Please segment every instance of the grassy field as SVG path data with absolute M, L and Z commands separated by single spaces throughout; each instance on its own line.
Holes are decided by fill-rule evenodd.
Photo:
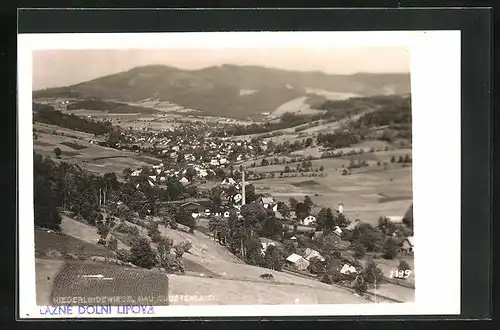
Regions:
M 291 197 L 301 200 L 308 194 L 318 207 L 327 207 L 336 208 L 341 201 L 344 205 L 344 213 L 352 220 L 357 218 L 363 221 L 376 224 L 379 216 L 403 215 L 412 202 L 412 191 L 411 168 L 404 168 L 400 167 L 392 170 L 380 170 L 364 173 L 355 173 L 345 176 L 331 169 L 335 164 L 338 168 L 344 160 L 332 158 L 313 162 L 319 162 L 324 165 L 328 176 L 319 178 L 310 178 L 306 177 L 265 179 L 251 182 L 256 188 L 257 193 L 270 193 L 277 201 L 288 201 Z
M 35 255 L 44 256 L 54 250 L 61 252 L 69 253 L 80 256 L 88 257 L 95 256 L 112 257 L 112 252 L 104 246 L 87 242 L 63 233 L 60 234 L 37 229 L 35 232 Z
M 65 234 L 69 236 L 73 237 L 90 244 L 97 245 L 100 237 L 97 233 L 97 228 L 83 223 L 75 220 L 63 215 L 61 225 L 61 231 Z M 130 248 L 118 239 L 118 249 L 124 248 L 126 249 Z
M 34 141 L 34 151 L 47 157 L 51 157 L 55 159 L 54 148 L 59 147 L 62 152 L 61 160 L 66 162 L 75 163 L 90 171 L 101 174 L 111 172 L 115 172 L 120 176 L 124 168 L 129 167 L 133 169 L 160 163 L 162 160 L 147 156 L 142 156 L 132 152 L 122 151 L 89 143 L 96 138 L 91 134 L 68 130 L 54 126 L 36 123 L 35 127 L 37 130 L 38 139 Z M 71 145 L 74 144 L 80 145 L 76 151 Z

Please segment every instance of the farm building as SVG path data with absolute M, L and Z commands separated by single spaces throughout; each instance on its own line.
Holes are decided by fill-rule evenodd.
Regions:
M 338 235 L 340 236 L 342 235 L 342 231 L 339 226 L 335 226 L 334 232 Z
M 274 204 L 274 199 L 271 197 L 258 197 L 260 198 L 256 201 L 259 203 L 260 203 L 267 209 L 269 206 Z
M 232 178 L 225 178 L 222 182 L 221 184 L 224 185 L 235 185 L 236 183 L 236 181 Z
M 357 274 L 358 272 L 354 266 L 348 264 L 344 264 L 341 270 L 340 269 L 340 273 L 344 275 L 348 275 Z
M 267 250 L 268 246 L 272 245 L 276 247 L 280 247 L 284 246 L 280 242 L 272 240 L 268 238 L 263 237 L 259 237 L 260 242 L 262 247 L 262 250 L 263 252 Z
M 301 221 L 303 225 L 309 226 L 315 223 L 316 223 L 316 218 L 314 216 L 310 215 L 308 216 Z
M 297 254 L 294 253 L 292 254 L 286 258 L 287 263 L 294 267 L 297 270 L 302 271 L 307 269 L 309 265 L 309 261 L 308 261 L 301 256 Z
M 400 251 L 403 253 L 413 253 L 414 251 L 414 237 L 412 236 L 410 237 L 406 237 L 402 242 L 400 246 Z
M 348 226 L 344 228 L 344 230 L 348 230 L 352 231 L 358 227 L 361 223 L 362 222 L 358 219 L 354 220 L 356 221 L 351 222 Z
M 403 216 L 386 216 L 387 221 L 394 224 L 402 224 L 403 222 Z
M 305 251 L 304 258 L 308 261 L 309 261 L 314 258 L 318 258 L 321 261 L 325 261 L 325 259 L 318 251 L 308 248 Z

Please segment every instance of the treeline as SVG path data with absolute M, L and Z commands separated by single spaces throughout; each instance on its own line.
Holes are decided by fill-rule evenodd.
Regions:
M 163 188 L 149 185 L 147 173 L 137 177 L 132 177 L 125 183 L 119 182 L 115 173 L 107 173 L 102 176 L 88 172 L 75 165 L 71 165 L 63 162 L 55 163 L 51 158 L 44 158 L 38 154 L 34 154 L 34 179 L 35 225 L 43 227 L 57 229 L 60 223 L 59 209 L 70 211 L 86 220 L 90 225 L 95 225 L 102 221 L 101 207 L 111 208 L 113 213 L 125 220 L 134 221 L 134 218 L 157 214 L 159 210 L 157 202 L 178 200 L 196 196 L 197 191 L 182 185 L 176 177 L 170 177 Z
M 89 100 L 84 100 L 78 101 L 68 105 L 67 108 L 69 110 L 76 110 L 80 109 L 89 110 L 106 111 L 114 113 L 142 113 L 144 114 L 157 113 L 158 111 L 154 109 L 150 108 L 129 105 L 127 104 L 116 102 L 104 101 L 91 99 Z
M 337 132 L 335 133 L 321 133 L 317 135 L 316 139 L 318 145 L 321 145 L 327 148 L 345 148 L 349 147 L 354 144 L 358 143 L 362 141 L 359 135 L 353 134 L 349 132 Z
M 255 134 L 268 133 L 277 130 L 289 128 L 297 126 L 308 123 L 311 121 L 317 120 L 321 118 L 320 115 L 296 115 L 292 113 L 284 113 L 280 118 L 279 122 L 267 122 L 263 124 L 240 125 L 230 126 L 216 135 L 220 137 L 225 136 L 239 136 L 244 135 Z
M 33 103 L 33 109 L 37 111 L 34 114 L 34 121 L 52 125 L 54 125 L 69 129 L 100 135 L 113 131 L 113 128 L 110 122 L 96 122 L 71 114 L 64 114 L 50 106 Z

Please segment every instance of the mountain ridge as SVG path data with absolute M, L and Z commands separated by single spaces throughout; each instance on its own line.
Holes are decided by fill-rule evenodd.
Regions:
M 408 94 L 410 90 L 410 73 L 359 73 L 347 75 L 330 74 L 319 71 L 297 71 L 269 68 L 261 66 L 225 64 L 192 70 L 187 70 L 165 65 L 152 64 L 135 68 L 67 86 L 34 91 L 34 98 L 40 97 L 68 95 L 106 100 L 117 100 L 125 102 L 139 102 L 143 100 L 154 98 L 160 101 L 168 101 L 189 108 L 201 111 L 209 115 L 240 117 L 254 116 L 264 111 L 272 112 L 281 105 L 299 97 L 311 95 L 311 90 L 317 89 L 332 92 L 369 96 L 391 94 Z

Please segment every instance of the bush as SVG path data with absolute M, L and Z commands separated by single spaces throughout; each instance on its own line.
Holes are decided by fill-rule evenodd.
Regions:
M 357 241 L 353 243 L 352 249 L 354 253 L 354 257 L 357 259 L 361 259 L 365 256 L 366 252 L 366 248 L 365 247 L 360 241 Z
M 189 242 L 181 242 L 183 243 L 178 243 L 173 246 L 174 250 L 175 248 L 175 253 L 177 258 L 181 258 L 184 253 L 189 251 L 192 246 L 193 245 Z
M 364 277 L 358 276 L 360 277 L 357 277 L 353 284 L 353 289 L 355 290 L 357 294 L 362 295 L 367 291 L 368 287 L 366 281 L 362 278 Z
M 170 228 L 176 230 L 178 229 L 178 223 L 175 221 L 171 221 L 170 224 Z
M 124 249 L 120 249 L 116 251 L 117 257 L 117 259 L 122 261 L 125 262 L 131 262 L 132 258 L 132 256 L 130 252 L 128 250 Z
M 388 238 L 390 239 L 387 239 L 384 246 L 383 257 L 384 259 L 388 259 L 390 260 L 394 259 L 397 255 L 398 251 L 397 245 L 393 239 L 392 238 Z
M 118 246 L 118 241 L 115 237 L 111 236 L 107 244 L 110 250 L 111 249 L 112 251 L 116 251 Z
M 401 271 L 411 270 L 411 269 L 410 265 L 406 262 L 407 261 L 401 260 L 398 267 L 398 270 Z
M 149 243 L 147 239 L 143 237 L 140 237 L 133 242 L 130 252 L 131 254 L 131 262 L 139 267 L 150 269 L 156 264 L 156 256 Z

